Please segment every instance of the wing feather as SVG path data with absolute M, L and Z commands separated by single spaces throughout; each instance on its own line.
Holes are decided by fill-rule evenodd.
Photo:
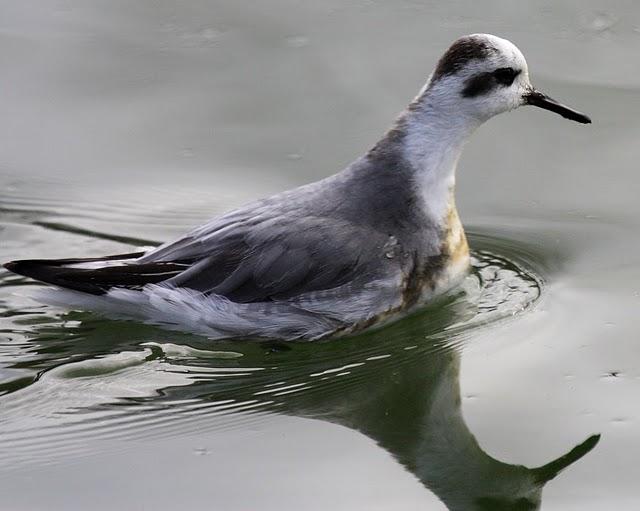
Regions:
M 383 247 L 389 235 L 341 219 L 322 216 L 303 216 L 276 214 L 271 216 L 246 210 L 245 217 L 236 212 L 196 230 L 176 242 L 164 245 L 145 254 L 138 253 L 89 259 L 31 260 L 8 263 L 7 268 L 15 272 L 66 288 L 99 295 L 114 288 L 139 289 L 148 284 L 160 284 L 172 287 L 184 287 L 201 293 L 220 295 L 239 303 L 292 300 L 299 295 L 339 288 L 345 284 L 371 281 L 384 269 L 380 262 Z
M 284 221 L 280 219 L 244 227 L 237 227 L 233 237 L 224 234 L 218 239 L 209 233 L 205 245 L 211 255 L 188 270 L 167 281 L 168 285 L 191 288 L 204 293 L 221 295 L 239 303 L 286 300 L 302 293 L 336 288 L 353 279 L 361 280 L 380 270 L 379 260 L 382 255 L 382 248 L 388 237 L 345 221 L 316 217 L 307 217 Z

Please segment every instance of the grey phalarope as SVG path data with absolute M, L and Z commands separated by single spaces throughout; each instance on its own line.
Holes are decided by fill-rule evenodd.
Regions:
M 5 264 L 10 271 L 58 286 L 47 290 L 39 299 L 71 307 L 96 311 L 117 317 L 132 318 L 207 335 L 212 338 L 248 338 L 311 339 L 354 332 L 395 319 L 459 283 L 469 269 L 469 248 L 454 202 L 455 169 L 465 142 L 480 125 L 497 114 L 531 104 L 581 123 L 590 123 L 590 118 L 561 104 L 535 89 L 530 83 L 527 64 L 520 50 L 509 41 L 487 34 L 474 34 L 457 39 L 441 58 L 422 90 L 377 144 L 342 171 L 330 177 L 241 207 L 189 232 L 185 236 L 148 251 L 90 259 L 22 260 Z

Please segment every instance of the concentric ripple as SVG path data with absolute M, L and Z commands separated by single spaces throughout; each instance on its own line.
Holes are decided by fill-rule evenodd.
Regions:
M 332 402 L 347 391 L 363 389 L 384 370 L 402 371 L 404 367 L 448 350 L 461 350 L 488 325 L 508 320 L 533 305 L 541 294 L 543 277 L 530 269 L 521 254 L 531 254 L 528 247 L 483 234 L 469 236 L 475 248 L 472 272 L 460 287 L 418 313 L 385 328 L 349 338 L 310 344 L 214 342 L 196 336 L 170 332 L 135 323 L 111 321 L 86 313 L 60 313 L 15 297 L 3 301 L 6 340 L 0 345 L 0 385 L 2 413 L 0 417 L 0 465 L 22 466 L 99 452 L 106 441 L 116 439 L 155 438 L 197 431 L 244 427 L 273 413 L 318 417 L 325 415 Z M 21 291 L 27 281 L 2 273 L 0 285 L 12 292 Z

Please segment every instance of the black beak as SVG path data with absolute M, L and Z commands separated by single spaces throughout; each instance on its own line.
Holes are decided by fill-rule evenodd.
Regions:
M 591 123 L 591 119 L 587 116 L 560 103 L 539 91 L 533 89 L 524 95 L 525 104 L 533 105 L 557 113 L 563 117 L 577 122 L 587 124 Z

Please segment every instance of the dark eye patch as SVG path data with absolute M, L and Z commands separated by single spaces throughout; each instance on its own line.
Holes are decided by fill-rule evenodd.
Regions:
M 462 97 L 475 97 L 489 92 L 495 86 L 495 81 L 492 73 L 487 72 L 478 74 L 470 78 L 465 82 L 465 86 L 462 92 Z
M 501 68 L 494 71 L 493 74 L 497 83 L 501 85 L 508 86 L 512 84 L 516 77 L 520 72 L 519 70 L 517 71 L 509 67 Z
M 521 71 L 510 68 L 500 68 L 492 72 L 488 72 L 480 73 L 470 78 L 465 82 L 465 86 L 462 92 L 462 97 L 474 97 L 485 94 L 497 86 L 510 86 Z

